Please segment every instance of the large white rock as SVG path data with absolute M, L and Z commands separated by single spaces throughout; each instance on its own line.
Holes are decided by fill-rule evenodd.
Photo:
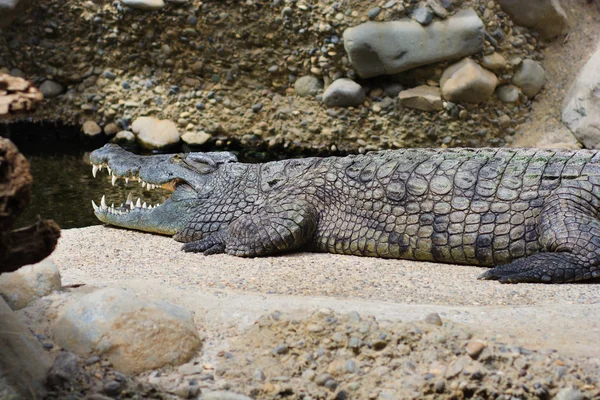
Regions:
M 23 266 L 15 272 L 0 274 L 0 296 L 3 297 L 13 310 L 18 310 L 23 308 L 32 302 L 53 292 L 61 289 L 61 279 L 59 271 L 55 264 L 50 259 L 46 259 L 36 264 Z
M 495 74 L 483 68 L 470 58 L 466 58 L 448 67 L 443 73 L 440 80 L 440 84 L 443 98 L 449 101 L 456 102 L 480 103 L 486 100 L 494 93 L 498 80 Z
M 137 297 L 134 293 L 121 289 L 105 288 L 83 296 L 66 306 L 53 325 L 54 337 L 57 344 L 81 357 L 86 357 L 92 354 L 107 357 L 116 368 L 122 372 L 134 374 L 153 369 L 169 364 L 178 365 L 187 362 L 195 353 L 201 342 L 191 312 L 180 307 L 163 301 L 150 301 Z
M 45 392 L 44 383 L 51 364 L 48 354 L 31 334 L 28 329 L 16 316 L 4 300 L 0 297 L 0 399 L 39 399 L 44 398 Z
M 537 30 L 544 39 L 549 39 L 565 32 L 568 26 L 568 21 L 567 16 L 564 10 L 561 6 L 559 0 L 499 0 L 500 6 L 511 18 L 516 24 Z
M 473 9 L 466 9 L 458 12 L 446 20 L 434 22 L 427 26 L 423 26 L 417 22 L 407 18 L 396 21 L 384 22 L 367 22 L 345 30 L 343 35 L 345 48 L 351 63 L 361 77 L 366 78 L 384 74 L 395 74 L 419 66 L 445 60 L 461 58 L 479 52 L 484 46 L 484 24 Z
M 136 135 L 139 142 L 143 147 L 152 150 L 159 149 L 178 143 L 181 135 L 175 123 L 169 120 L 162 120 L 152 117 L 138 117 L 133 123 L 131 128 Z
M 562 120 L 579 140 L 583 143 L 586 148 L 600 148 L 600 45 L 578 74 L 565 99 L 562 112 Z

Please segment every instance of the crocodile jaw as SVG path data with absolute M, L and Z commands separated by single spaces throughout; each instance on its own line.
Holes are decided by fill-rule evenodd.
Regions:
M 106 204 L 106 196 L 102 197 L 99 206 L 92 199 L 92 204 L 95 216 L 103 223 L 120 227 L 167 235 L 173 235 L 182 230 L 190 216 L 190 211 L 199 201 L 197 192 L 187 183 L 176 178 L 156 180 L 150 181 L 147 177 L 144 181 L 140 175 L 140 169 L 131 169 L 121 176 L 116 175 L 109 162 L 98 164 L 92 164 L 92 174 L 95 178 L 97 173 L 105 167 L 111 179 L 114 187 L 118 179 L 124 179 L 127 185 L 130 181 L 140 182 L 142 187 L 150 190 L 160 186 L 174 193 L 162 204 L 148 205 L 139 198 L 134 202 L 131 193 L 124 203 L 119 206 Z
M 188 211 L 190 207 L 191 200 L 185 201 L 172 201 L 169 199 L 161 205 L 149 206 L 145 203 L 137 205 L 131 202 L 119 207 L 107 206 L 105 200 L 105 196 L 103 196 L 100 206 L 96 205 L 93 200 L 92 203 L 96 217 L 104 223 L 125 228 L 167 235 L 173 235 L 183 229 L 188 219 L 182 216 L 188 215 Z

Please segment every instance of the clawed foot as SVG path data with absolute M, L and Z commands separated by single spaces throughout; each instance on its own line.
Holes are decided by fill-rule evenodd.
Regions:
M 508 264 L 495 267 L 481 274 L 477 279 L 492 280 L 496 280 L 502 283 L 562 283 L 578 281 L 593 278 L 597 268 L 593 267 L 582 258 L 572 254 L 564 252 L 560 252 L 554 253 L 548 252 L 546 253 L 540 253 L 524 258 L 518 259 Z
M 517 271 L 510 263 L 505 265 L 499 266 L 491 269 L 478 276 L 477 279 L 484 280 L 496 280 L 501 283 L 552 283 L 552 278 L 547 275 L 532 275 L 530 271 Z
M 184 244 L 181 249 L 185 252 L 203 253 L 205 255 L 220 254 L 225 252 L 225 244 L 216 237 L 216 235 L 213 235 L 206 238 L 196 241 Z

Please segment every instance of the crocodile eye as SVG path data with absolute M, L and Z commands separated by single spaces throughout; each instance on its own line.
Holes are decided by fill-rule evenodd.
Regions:
M 183 162 L 183 158 L 178 154 L 176 154 L 171 157 L 170 161 L 174 163 L 181 163 Z

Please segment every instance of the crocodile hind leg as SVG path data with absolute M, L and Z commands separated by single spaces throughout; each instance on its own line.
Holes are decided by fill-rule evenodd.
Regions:
M 508 264 L 496 267 L 485 272 L 478 278 L 496 280 L 505 283 L 531 282 L 540 283 L 562 283 L 586 280 L 600 277 L 600 223 L 597 210 L 597 200 L 593 194 L 581 187 L 572 186 L 561 188 L 548 198 L 539 216 L 538 231 L 542 252 L 512 262 Z
M 318 214 L 313 206 L 306 201 L 296 199 L 289 201 L 272 201 L 255 212 L 241 216 L 222 229 L 199 240 L 185 244 L 181 249 L 187 252 L 200 252 L 206 255 L 221 253 L 248 257 L 268 255 L 296 249 L 308 243 L 312 238 L 317 228 Z

